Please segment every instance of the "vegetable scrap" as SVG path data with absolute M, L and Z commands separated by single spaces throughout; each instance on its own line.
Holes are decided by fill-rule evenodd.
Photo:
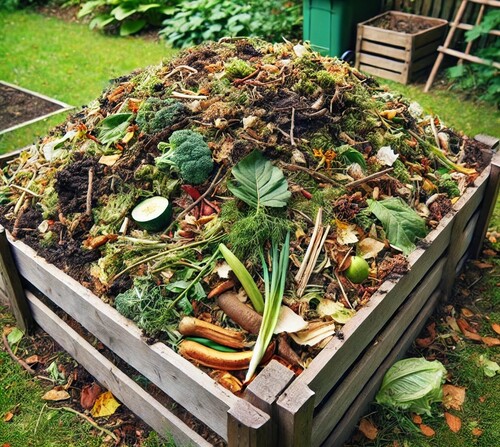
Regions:
M 485 146 L 453 130 L 404 97 L 381 87 L 374 81 L 338 59 L 320 56 L 306 45 L 272 44 L 256 39 L 225 39 L 186 50 L 169 62 L 140 70 L 113 80 L 103 94 L 8 163 L 0 173 L 0 221 L 13 234 L 130 319 L 150 337 L 161 340 L 203 368 L 212 369 L 210 375 L 235 392 L 240 392 L 263 364 L 273 357 L 299 374 L 333 337 L 344 338 L 342 328 L 363 307 L 385 279 L 402 275 L 408 270 L 407 256 L 450 209 L 489 161 Z

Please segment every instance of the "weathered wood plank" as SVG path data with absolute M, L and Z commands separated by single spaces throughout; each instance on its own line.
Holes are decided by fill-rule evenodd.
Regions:
M 33 250 L 20 241 L 10 241 L 15 260 L 21 276 L 48 297 L 57 305 L 76 320 L 119 356 L 222 437 L 227 440 L 227 413 L 240 399 L 219 385 L 191 363 L 175 353 L 163 343 L 149 345 L 142 339 L 141 332 L 134 323 L 124 317 L 113 308 L 106 304 L 76 281 L 54 266 L 48 263 Z M 249 413 L 256 409 L 246 403 Z
M 360 53 L 360 63 L 376 67 L 381 68 L 400 73 L 402 73 L 405 67 L 405 63 L 391 60 L 386 58 L 376 56 L 364 53 Z
M 270 417 L 256 409 L 250 413 L 248 403 L 240 398 L 235 405 L 228 411 L 228 445 L 231 447 L 275 447 L 271 444 L 272 440 L 272 429 Z
M 412 55 L 413 59 L 413 60 L 417 61 L 421 58 L 427 56 L 434 53 L 434 57 L 437 57 L 437 48 L 441 42 L 442 41 L 438 40 L 429 43 L 418 48 L 414 50 Z
M 490 175 L 481 208 L 481 213 L 478 221 L 477 228 L 471 246 L 470 256 L 476 260 L 480 255 L 484 240 L 493 211 L 496 205 L 500 187 L 500 153 L 496 153 L 491 162 L 490 167 Z M 498 139 L 491 141 L 493 145 L 498 145 Z
M 257 376 L 246 388 L 244 398 L 254 406 L 271 416 L 272 432 L 270 445 L 274 446 L 278 446 L 278 419 L 277 408 L 275 404 L 279 397 L 296 376 L 293 372 L 275 360 L 272 360 Z
M 34 328 L 34 323 L 29 306 L 11 251 L 4 227 L 0 225 L 0 293 L 5 296 L 6 300 L 2 300 L 8 302 L 15 317 L 17 327 L 24 332 L 29 332 Z
M 180 419 L 168 410 L 99 352 L 37 298 L 31 292 L 27 292 L 27 297 L 31 305 L 34 317 L 38 324 L 80 364 L 119 400 L 161 435 L 171 434 L 175 441 L 181 445 L 194 445 L 207 447 L 212 445 L 191 429 Z
M 430 14 L 432 6 L 432 0 L 423 0 L 423 4 L 421 10 L 421 14 L 425 16 L 431 15 Z
M 449 244 L 454 217 L 462 214 L 464 219 L 468 220 L 481 201 L 485 190 L 488 172 L 483 172 L 477 180 L 478 188 L 469 188 L 455 205 L 453 211 L 440 222 L 439 226 L 424 239 L 424 245 L 428 246 L 427 250 L 420 248 L 409 255 L 410 273 L 405 275 L 396 282 L 386 281 L 371 299 L 343 328 L 344 338 L 343 342 L 336 337 L 321 351 L 311 364 L 294 382 L 287 391 L 292 392 L 294 386 L 302 386 L 302 382 L 306 384 L 316 393 L 315 406 L 319 405 L 323 399 L 342 376 L 347 369 L 388 320 L 428 270 L 442 254 Z
M 435 27 L 431 29 L 424 30 L 414 35 L 414 44 L 415 48 L 418 48 L 429 43 L 437 40 L 442 41 L 447 28 L 447 22 L 441 19 L 428 19 L 429 21 L 436 22 Z
M 385 79 L 389 79 L 397 82 L 406 83 L 407 76 L 402 74 L 367 65 L 361 64 L 358 69 L 361 71 L 377 76 L 381 77 Z
M 433 294 L 417 317 L 407 329 L 402 338 L 394 344 L 394 348 L 389 355 L 384 361 L 374 375 L 368 382 L 339 423 L 334 429 L 325 441 L 323 445 L 333 447 L 342 447 L 365 412 L 369 405 L 373 400 L 380 387 L 385 372 L 398 360 L 403 357 L 410 345 L 421 330 L 438 302 L 440 297 L 439 292 Z
M 431 54 L 417 61 L 413 62 L 411 70 L 412 74 L 419 72 L 419 71 L 431 66 L 435 60 L 437 56 L 437 52 L 436 54 Z
M 361 43 L 361 51 L 368 53 L 373 53 L 386 56 L 404 61 L 405 61 L 408 53 L 405 49 L 397 48 L 387 45 L 371 42 L 372 41 L 363 40 Z
M 392 45 L 401 47 L 405 48 L 411 40 L 411 36 L 393 31 L 385 30 L 367 25 L 363 25 L 363 35 L 364 39 L 365 39 L 377 42 L 385 42 L 390 41 Z
M 312 424 L 314 408 L 314 392 L 307 386 L 301 383 L 298 386 L 294 384 L 283 392 L 277 402 L 279 446 L 296 447 L 310 446 L 312 434 Z
M 429 273 L 416 288 L 408 299 L 397 312 L 388 325 L 376 339 L 370 348 L 362 355 L 353 368 L 349 369 L 349 375 L 343 380 L 335 391 L 321 407 L 320 412 L 314 416 L 311 446 L 319 446 L 328 436 L 361 391 L 367 382 L 390 352 L 394 346 L 394 341 L 402 337 L 407 328 L 418 315 L 424 305 L 436 289 L 441 279 L 446 259 L 442 258 L 432 268 Z

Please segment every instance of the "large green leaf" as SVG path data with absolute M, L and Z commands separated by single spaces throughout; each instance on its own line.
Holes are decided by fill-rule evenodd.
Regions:
M 425 222 L 421 217 L 400 198 L 391 198 L 379 201 L 368 199 L 369 209 L 377 218 L 382 224 L 387 237 L 390 243 L 394 246 L 402 250 L 406 255 L 412 252 L 415 248 L 414 242 L 418 238 L 426 237 L 427 232 Z
M 232 173 L 238 184 L 228 182 L 228 188 L 235 196 L 254 208 L 258 209 L 262 207 L 285 207 L 292 194 L 288 190 L 288 183 L 281 170 L 273 165 L 259 151 L 254 151 L 234 166 Z
M 115 142 L 122 138 L 125 134 L 129 124 L 129 122 L 133 115 L 132 113 L 118 113 L 107 117 L 98 124 L 99 132 L 98 138 L 102 144 L 110 144 Z

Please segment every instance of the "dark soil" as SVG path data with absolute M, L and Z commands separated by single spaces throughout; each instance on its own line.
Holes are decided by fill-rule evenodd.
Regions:
M 62 106 L 30 94 L 0 83 L 0 131 L 7 129 L 16 125 L 45 115 L 49 113 L 53 112 L 62 108 Z
M 415 34 L 421 31 L 432 28 L 435 24 L 425 20 L 418 18 L 411 19 L 411 20 L 404 16 L 392 15 L 387 14 L 370 22 L 369 25 L 375 27 L 407 34 Z

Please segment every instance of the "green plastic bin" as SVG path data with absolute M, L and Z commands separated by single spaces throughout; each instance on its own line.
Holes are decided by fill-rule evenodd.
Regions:
M 348 50 L 355 50 L 356 24 L 376 15 L 380 12 L 381 4 L 380 0 L 303 0 L 303 12 L 304 18 L 303 39 L 310 42 L 313 49 L 319 52 L 323 55 L 327 55 L 340 57 Z

